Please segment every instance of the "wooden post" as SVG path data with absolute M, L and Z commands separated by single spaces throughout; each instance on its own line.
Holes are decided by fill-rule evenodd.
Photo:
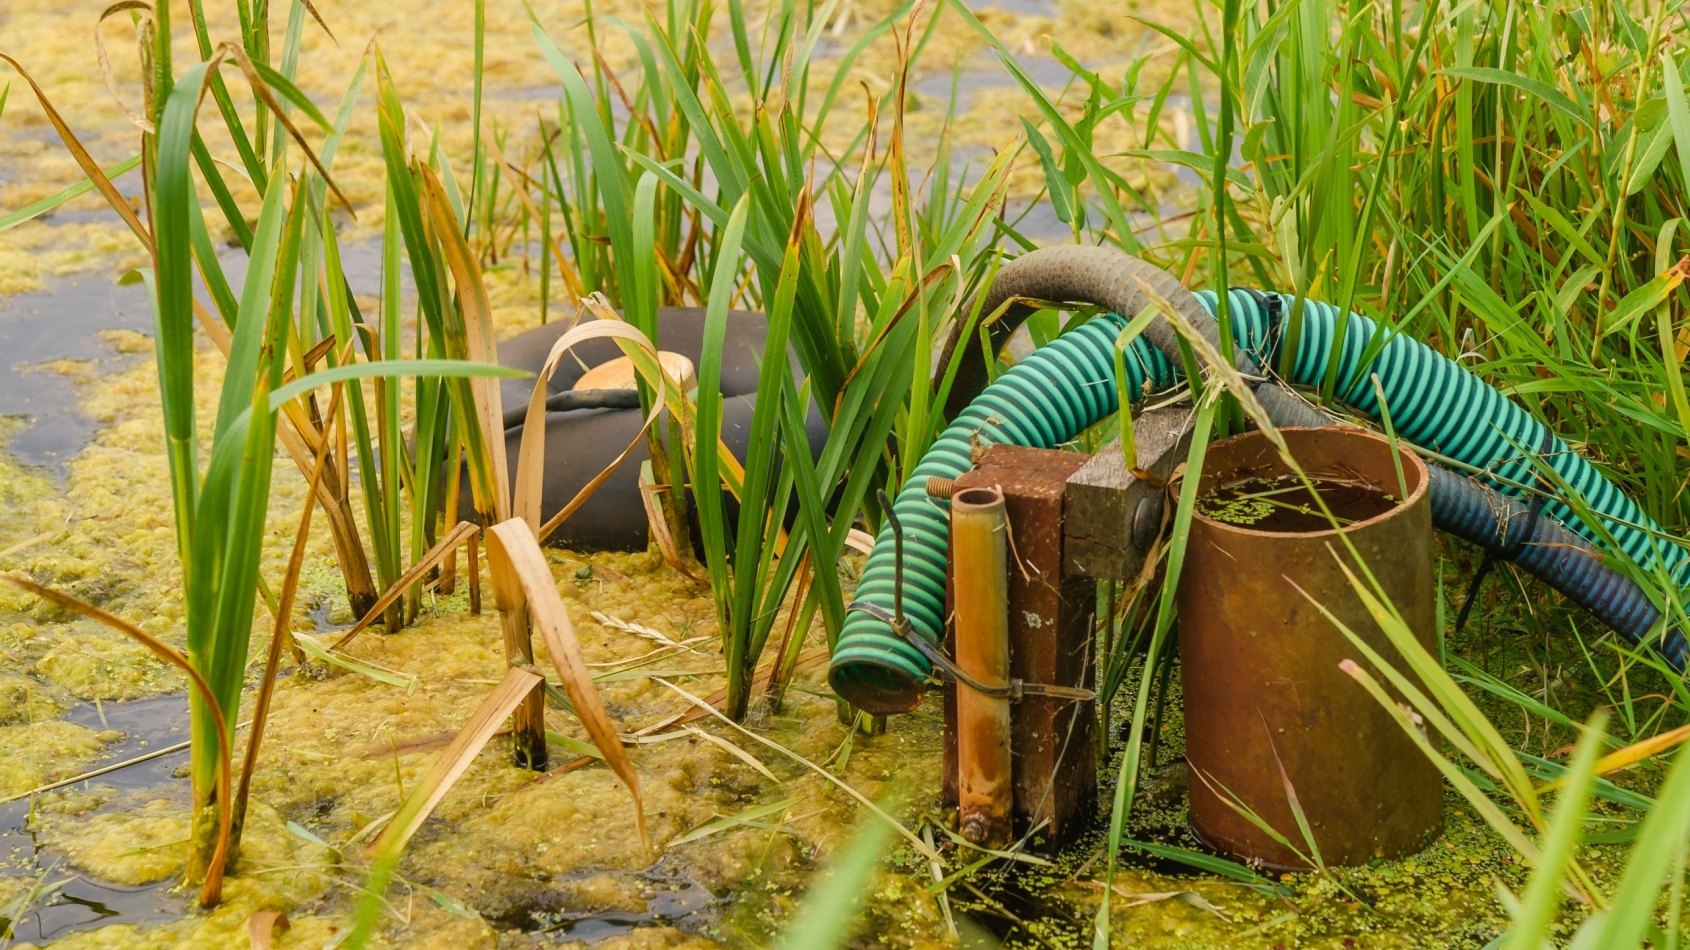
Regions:
M 1095 678 L 1093 632 L 1096 592 L 1094 579 L 1064 575 L 1064 494 L 1067 480 L 1089 459 L 1083 454 L 993 444 L 980 457 L 976 468 L 956 479 L 953 495 L 969 488 L 998 487 L 1004 496 L 1010 525 L 1008 583 L 1010 674 L 1028 683 L 1092 689 Z M 1011 706 L 1011 737 L 1015 835 L 1042 824 L 1037 836 L 1048 847 L 1069 839 L 1091 823 L 1096 803 L 1095 717 L 1092 705 L 1029 695 Z M 956 687 L 946 685 L 945 802 L 957 803 Z M 947 624 L 947 648 L 953 648 L 954 632 Z
M 1135 417 L 1134 429 L 1138 468 L 1153 478 L 1141 479 L 1126 465 L 1119 439 L 1103 447 L 1068 479 L 1066 494 L 1064 572 L 1099 579 L 1129 581 L 1136 578 L 1161 523 L 1164 486 L 1179 463 L 1187 457 L 1194 415 L 1188 403 L 1143 411 Z

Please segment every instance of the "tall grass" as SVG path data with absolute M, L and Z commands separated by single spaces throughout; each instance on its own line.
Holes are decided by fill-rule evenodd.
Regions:
M 399 498 L 411 497 L 413 547 L 430 534 L 440 510 L 437 469 L 447 437 L 461 438 L 485 512 L 501 516 L 477 395 L 492 385 L 466 379 L 512 373 L 473 359 L 471 337 L 486 334 L 486 314 L 458 301 L 473 297 L 473 275 L 458 275 L 456 300 L 444 288 L 441 241 L 417 227 L 403 234 L 431 322 L 418 359 L 399 359 L 397 266 L 388 267 L 383 325 L 376 331 L 359 316 L 342 272 L 329 202 L 345 203 L 329 172 L 369 64 L 361 61 L 332 124 L 292 83 L 304 5 L 294 3 L 281 63 L 271 65 L 266 4 L 241 4 L 242 42 L 213 45 L 198 4 L 190 7 L 202 60 L 177 72 L 170 59 L 171 23 L 162 5 L 151 20 L 145 83 L 149 127 L 141 141 L 147 200 L 142 221 L 122 199 L 33 81 L 32 88 L 73 156 L 150 253 L 151 266 L 140 271 L 152 301 L 161 402 L 186 610 L 186 662 L 199 689 L 189 693 L 193 803 L 189 880 L 203 880 L 202 903 L 217 903 L 222 871 L 238 846 L 241 803 L 228 801 L 231 742 L 245 677 L 276 444 L 280 440 L 304 472 L 320 457 L 311 483 L 331 525 L 353 610 L 367 609 L 377 599 L 350 507 L 344 443 L 337 458 L 315 391 L 331 383 L 374 377 L 379 402 L 373 431 L 358 386 L 347 387 L 382 583 L 398 578 Z M 395 215 L 403 224 L 416 225 L 419 207 L 441 208 L 417 195 L 416 182 L 435 174 L 405 149 L 402 114 L 378 52 L 374 53 Z M 257 209 L 241 209 L 203 144 L 200 107 L 207 91 L 262 203 Z M 202 434 L 195 412 L 196 325 L 216 341 L 226 360 L 213 428 Z M 213 195 L 250 261 L 239 293 L 228 284 L 197 197 L 202 187 Z M 395 399 L 402 377 L 415 377 L 420 410 L 417 447 L 407 450 Z M 253 112 L 236 111 L 222 75 L 230 67 L 253 90 Z M 195 297 L 196 270 L 216 309 L 210 313 Z M 351 361 L 353 328 L 360 328 L 366 361 Z M 312 146 L 294 119 L 306 120 L 323 138 Z M 392 266 L 402 244 L 394 239 L 385 258 Z M 459 238 L 456 212 L 450 210 L 449 238 Z M 169 658 L 171 647 L 148 643 Z
M 1338 4 L 1320 0 L 1250 5 L 1229 0 L 1205 11 L 1196 31 L 1151 24 L 1170 44 L 1173 66 L 1160 84 L 1119 87 L 1078 68 L 1072 86 L 1086 101 L 1051 101 L 1000 46 L 1000 55 L 1044 117 L 1053 159 L 1045 164 L 1048 200 L 1070 211 L 1081 239 L 1115 243 L 1212 287 L 1251 283 L 1328 301 L 1375 317 L 1382 329 L 1364 344 L 1375 352 L 1395 332 L 1422 339 L 1525 404 L 1629 491 L 1670 534 L 1684 533 L 1690 416 L 1680 368 L 1685 355 L 1682 220 L 1690 207 L 1690 113 L 1679 68 L 1685 50 L 1672 5 L 1467 3 Z M 1674 768 L 1644 821 L 1664 835 L 1634 850 L 1622 892 L 1602 896 L 1577 865 L 1578 841 L 1593 833 L 1579 788 L 1561 794 L 1553 820 L 1544 817 L 1533 782 L 1547 763 L 1504 742 L 1462 689 L 1578 730 L 1590 707 L 1564 712 L 1489 673 L 1451 645 L 1452 679 L 1434 657 L 1411 674 L 1435 698 L 1418 709 L 1452 726 L 1444 734 L 1465 765 L 1447 774 L 1523 855 L 1546 856 L 1515 915 L 1515 944 L 1536 946 L 1563 885 L 1600 907 L 1611 901 L 1626 907 L 1592 917 L 1589 945 L 1636 946 L 1646 931 L 1658 896 L 1678 893 L 1685 843 L 1667 800 L 1686 779 Z M 1653 659 L 1603 642 L 1590 656 L 1588 687 L 1617 705 L 1613 725 L 1635 741 L 1670 732 L 1690 714 L 1681 680 Z M 1197 172 L 1192 214 L 1171 216 L 1128 188 L 1108 166 L 1130 159 L 1174 163 Z M 1111 106 L 1142 146 L 1089 165 L 1085 131 Z M 1666 698 L 1657 714 L 1637 716 L 1632 698 L 1658 669 Z M 1183 94 L 1198 141 L 1177 142 L 1164 111 Z M 1322 400 L 1366 382 L 1327 375 L 1314 395 Z M 1124 773 L 1115 821 L 1130 808 L 1134 775 Z M 1295 352 L 1301 308 L 1292 307 L 1283 350 Z M 1679 592 L 1645 575 L 1675 617 Z M 1132 657 L 1122 656 L 1104 680 L 1119 683 Z M 1140 687 L 1140 718 L 1154 660 L 1146 659 Z M 1133 232 L 1118 222 L 1115 207 L 1131 208 Z M 1583 734 L 1604 732 L 1596 714 Z
M 643 31 L 617 20 L 589 21 L 590 68 L 569 59 L 537 21 L 533 37 L 563 85 L 555 136 L 544 134 L 542 193 L 532 204 L 558 210 L 570 252 L 561 280 L 601 290 L 660 347 L 657 306 L 707 303 L 709 311 L 695 418 L 685 419 L 686 465 L 654 466 L 654 474 L 671 486 L 691 477 L 707 568 L 727 652 L 730 714 L 741 719 L 749 707 L 752 675 L 788 593 L 803 589 L 803 616 L 819 611 L 831 641 L 843 623 L 845 602 L 835 570 L 856 512 L 877 519 L 871 488 L 895 488 L 945 422 L 928 386 L 933 339 L 996 257 L 992 219 L 1003 203 L 1013 149 L 1002 152 L 972 184 L 952 176 L 944 132 L 925 203 L 913 200 L 910 183 L 924 172 L 911 166 L 903 144 L 904 76 L 938 18 L 916 18 L 907 3 L 848 48 L 819 102 L 812 94 L 811 55 L 838 2 L 812 6 L 786 0 L 763 9 L 763 48 L 752 49 L 745 11 L 730 3 L 734 56 L 724 62 L 708 55 L 714 8 L 697 0 L 676 0 L 647 16 Z M 740 461 L 720 446 L 720 397 L 715 392 L 726 312 L 735 306 L 767 312 L 770 355 L 792 346 L 803 376 L 778 357 L 764 359 L 747 457 Z M 867 45 L 890 31 L 903 51 L 894 87 L 859 113 L 847 112 L 840 97 L 848 70 Z M 605 21 L 632 39 L 638 54 L 638 76 L 611 74 L 596 46 Z M 827 421 L 830 435 L 819 460 L 813 462 L 802 422 L 813 406 Z M 884 221 L 872 221 L 868 201 L 879 188 L 890 189 L 894 209 Z M 665 491 L 669 524 L 682 524 L 683 492 Z M 832 139 L 849 138 L 853 155 L 832 155 L 821 142 L 824 126 Z M 833 214 L 834 232 L 822 234 L 814 211 L 825 200 Z M 779 514 L 795 507 L 800 513 L 788 532 Z M 738 516 L 730 519 L 723 491 L 738 499 Z

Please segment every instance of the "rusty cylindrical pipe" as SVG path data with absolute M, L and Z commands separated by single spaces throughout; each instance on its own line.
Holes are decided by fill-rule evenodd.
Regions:
M 1299 828 L 1292 798 L 1305 814 L 1323 862 L 1332 866 L 1351 866 L 1419 851 L 1441 831 L 1443 796 L 1440 774 L 1383 707 L 1337 667 L 1347 657 L 1367 665 L 1364 657 L 1297 587 L 1316 600 L 1400 670 L 1407 668 L 1347 581 L 1334 552 L 1357 570 L 1335 530 L 1270 531 L 1214 520 L 1199 509 L 1193 519 L 1178 595 L 1191 820 L 1197 834 L 1216 849 L 1279 869 L 1306 869 L 1308 863 L 1255 826 L 1235 805 L 1247 806 L 1306 855 L 1313 856 Z M 1344 532 L 1422 645 L 1434 650 L 1434 585 L 1427 469 L 1415 454 L 1398 447 L 1407 502 L 1345 526 Z M 1401 493 L 1388 441 L 1356 428 L 1280 429 L 1292 454 L 1312 479 L 1367 483 L 1394 499 Z M 1210 445 L 1197 494 L 1202 499 L 1218 486 L 1292 474 L 1266 436 L 1254 431 Z M 1282 494 L 1286 501 L 1307 502 L 1305 489 Z
M 952 571 L 955 588 L 955 660 L 962 670 L 977 680 L 994 686 L 1009 683 L 1006 516 L 1004 497 L 996 487 L 965 489 L 951 496 Z M 1011 834 L 1013 789 L 1010 750 L 1011 720 L 1009 700 L 984 696 L 964 686 L 957 687 L 957 738 L 959 803 L 962 835 L 972 843 L 991 846 L 1006 844 Z

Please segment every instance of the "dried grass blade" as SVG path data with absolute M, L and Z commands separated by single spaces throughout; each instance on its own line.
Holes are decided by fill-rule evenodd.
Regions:
M 446 555 L 467 538 L 473 538 L 480 528 L 471 522 L 463 521 L 451 530 L 384 592 L 367 613 L 330 648 L 336 650 L 341 649 L 353 638 L 380 617 L 389 605 L 395 602 L 411 585 L 415 583 L 429 570 L 443 561 Z M 473 584 L 475 559 L 472 551 L 470 558 Z
M 470 765 L 512 711 L 543 679 L 536 671 L 512 666 L 500 682 L 480 704 L 445 751 L 437 758 L 428 771 L 412 790 L 372 849 L 372 856 L 386 857 L 397 854 Z
M 276 434 L 302 474 L 309 479 L 315 450 L 307 444 L 314 429 L 301 411 L 297 401 L 290 401 L 282 407 L 285 425 L 278 424 Z M 231 351 L 232 339 L 228 327 L 207 310 L 197 296 L 193 300 L 194 311 L 201 328 L 213 342 L 226 359 Z M 315 490 L 327 516 L 333 519 L 338 512 L 338 500 L 320 481 Z M 362 551 L 361 543 L 356 550 Z
M 702 700 L 673 683 L 657 677 L 652 677 L 657 681 L 748 737 L 790 758 L 814 772 L 841 789 L 890 825 L 910 843 L 918 853 L 931 860 L 942 860 L 934 849 L 930 847 L 919 837 L 846 782 L 816 764 L 776 743 L 742 727 Z
M 273 933 L 286 933 L 291 926 L 286 914 L 274 911 L 260 911 L 253 914 L 248 920 L 247 932 L 252 950 L 271 950 Z
M 75 785 L 91 779 L 130 767 L 137 764 L 187 749 L 192 745 L 190 739 L 172 745 L 158 748 L 134 757 L 56 781 L 37 786 L 31 789 L 0 798 L 0 805 L 27 798 L 50 791 Z M 237 724 L 237 730 L 251 726 L 251 720 Z
M 30 593 L 103 624 L 140 642 L 159 657 L 187 674 L 193 687 L 199 693 L 219 725 L 225 721 L 215 695 L 207 683 L 182 652 L 128 621 L 59 591 L 45 587 L 22 575 L 8 573 L 0 578 Z M 231 738 L 221 726 L 216 730 L 219 740 L 218 761 L 219 840 L 207 873 L 201 896 L 202 906 L 214 906 L 220 901 L 222 877 L 230 838 L 232 813 L 230 806 Z
M 645 334 L 619 319 L 604 299 L 596 293 L 584 298 L 584 304 L 602 319 L 573 327 L 555 342 L 536 381 L 526 415 L 518 467 L 514 515 L 526 521 L 538 539 L 543 541 L 590 497 L 630 455 L 662 412 L 671 390 L 680 391 L 662 369 L 657 351 Z M 579 343 L 596 338 L 625 340 L 637 346 L 657 368 L 650 382 L 655 390 L 652 406 L 639 431 L 622 452 L 543 525 L 539 521 L 545 447 L 545 402 L 548 382 L 564 354 Z M 633 361 L 642 369 L 647 369 L 642 361 Z
M 845 541 L 845 546 L 849 547 L 866 556 L 872 553 L 874 542 L 873 536 L 860 529 L 853 528 L 848 531 Z
M 636 825 L 642 841 L 646 841 L 642 799 L 638 777 L 603 706 L 583 658 L 569 616 L 560 598 L 546 558 L 527 522 L 517 517 L 490 528 L 488 535 L 488 560 L 501 608 L 525 600 L 531 620 L 538 627 L 564 689 L 573 704 L 576 715 L 613 770 L 626 785 L 634 799 Z
M 77 163 L 88 179 L 137 236 L 150 255 L 155 252 L 151 235 L 132 209 L 67 125 L 33 77 L 13 57 L 0 52 L 0 59 L 8 63 L 29 83 L 46 115 Z
M 657 504 L 655 494 L 668 488 L 655 486 L 647 476 L 647 466 L 643 465 L 638 482 L 642 504 L 653 536 L 666 563 L 695 583 L 705 583 L 690 571 L 683 560 L 663 514 Z
M 471 362 L 497 363 L 497 347 L 491 322 L 491 310 L 477 257 L 465 242 L 444 185 L 428 165 L 419 163 L 418 167 L 428 210 L 443 254 L 452 273 L 463 315 L 465 356 Z M 490 467 L 491 488 L 492 521 L 503 521 L 511 516 L 510 486 L 504 436 L 502 398 L 500 386 L 493 380 L 469 380 L 469 388 L 473 401 L 473 417 L 482 443 L 477 448 L 485 452 L 483 464 Z
M 218 49 L 219 56 L 226 56 L 233 59 L 241 68 L 253 90 L 255 97 L 265 104 L 300 147 L 323 180 L 355 222 L 356 214 L 351 204 L 322 164 L 315 153 L 275 98 L 269 84 L 244 49 L 233 43 L 224 43 Z M 271 71 L 270 81 L 286 81 L 280 74 Z M 215 69 L 216 57 L 212 61 Z
M 667 408 L 679 422 L 686 451 L 695 454 L 697 438 L 696 409 L 679 386 L 675 385 L 667 389 Z M 718 435 L 716 461 L 720 469 L 719 475 L 722 483 L 736 499 L 741 499 L 745 474 L 743 466 L 722 438 Z M 618 342 L 621 347 L 647 382 L 654 385 L 659 375 L 666 375 L 651 348 L 634 347 Z M 601 296 L 594 294 L 582 298 L 582 305 L 596 314 L 603 320 L 623 321 Z M 549 528 L 541 533 L 542 541 L 549 533 Z M 555 515 L 552 521 L 560 521 Z
M 255 700 L 253 714 L 254 726 L 250 734 L 243 761 L 239 783 L 234 801 L 237 813 L 244 817 L 253 772 L 262 740 L 284 646 L 291 637 L 291 617 L 309 534 L 313 512 L 316 506 L 314 496 L 321 483 L 328 458 L 329 439 L 324 438 L 318 451 L 303 504 L 303 510 L 280 593 L 275 625 L 268 648 L 265 668 Z M 337 383 L 327 411 L 331 426 L 337 419 L 343 388 Z
M 122 100 L 116 87 L 109 57 L 104 44 L 100 28 L 106 19 L 120 12 L 135 10 L 145 11 L 135 23 L 138 34 L 144 35 L 143 24 L 152 22 L 152 5 L 142 0 L 121 0 L 105 9 L 97 19 L 93 32 L 97 61 L 104 85 L 114 101 L 132 124 L 145 133 L 156 134 L 157 130 L 151 121 L 131 110 Z
M 707 732 L 695 726 L 687 726 L 684 730 L 720 747 L 768 778 L 782 784 L 782 780 L 772 773 L 766 766 L 744 749 L 722 737 Z
M 682 713 L 667 717 L 639 730 L 635 735 L 643 737 L 667 727 L 691 723 L 710 715 L 710 710 L 719 710 L 726 704 L 727 692 L 725 688 L 711 693 L 704 701 L 709 708 L 691 707 Z M 788 678 L 815 668 L 828 661 L 831 652 L 827 646 L 819 646 L 803 652 L 785 673 Z M 753 680 L 753 691 L 767 691 L 770 687 L 777 670 L 778 658 L 760 666 Z
M 407 695 L 414 690 L 418 679 L 414 674 L 407 674 L 354 659 L 343 653 L 333 652 L 314 637 L 303 633 L 294 633 L 293 640 L 305 654 L 323 663 L 342 668 L 382 683 L 405 689 Z
M 1604 776 L 1666 751 L 1690 738 L 1690 725 L 1685 725 L 1624 747 L 1600 758 L 1594 765 L 1594 774 Z M 1560 788 L 1566 784 L 1568 775 L 1564 775 L 1538 787 L 1538 795 Z

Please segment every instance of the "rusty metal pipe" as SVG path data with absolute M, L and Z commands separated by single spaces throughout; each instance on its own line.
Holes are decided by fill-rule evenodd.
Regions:
M 1325 864 L 1345 867 L 1422 850 L 1442 828 L 1443 789 L 1439 773 L 1379 704 L 1337 668 L 1342 659 L 1363 659 L 1344 636 L 1291 582 L 1299 586 L 1399 669 L 1404 662 L 1352 589 L 1334 554 L 1351 561 L 1335 530 L 1269 531 L 1214 520 L 1200 510 L 1194 515 L 1178 596 L 1191 821 L 1199 836 L 1218 850 L 1281 869 L 1306 869 L 1307 862 L 1256 827 L 1234 804 L 1248 807 L 1310 857 L 1291 802 L 1301 806 Z M 1423 646 L 1436 649 L 1428 469 L 1412 451 L 1398 447 L 1409 498 L 1383 513 L 1349 524 L 1343 530 Z M 1389 442 L 1356 428 L 1281 429 L 1292 454 L 1312 478 L 1369 482 L 1383 494 L 1399 494 Z M 1249 478 L 1290 475 L 1291 471 L 1265 436 L 1256 431 L 1210 445 L 1197 495 Z
M 988 685 L 1009 683 L 1006 510 L 1002 491 L 992 487 L 965 489 L 951 497 L 956 652 L 955 660 L 965 673 Z M 1011 719 L 1010 700 L 985 696 L 965 687 L 957 688 L 959 804 L 963 837 L 976 844 L 991 846 L 1007 844 L 1011 832 L 1013 784 L 1010 751 Z

